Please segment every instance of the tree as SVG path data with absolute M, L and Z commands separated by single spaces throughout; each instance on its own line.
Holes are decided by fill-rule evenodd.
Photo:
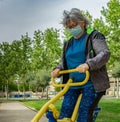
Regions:
M 36 73 L 37 83 L 39 87 L 39 90 L 40 88 L 42 92 L 41 97 L 45 96 L 43 95 L 46 87 L 47 86 L 49 85 L 50 80 L 51 76 L 50 78 L 50 73 L 44 69 L 42 70 L 41 70 Z M 47 93 L 46 95 L 48 96 Z
M 9 42 L 4 42 L 1 44 L 0 45 L 0 58 L 1 56 L 0 63 L 0 77 L 1 81 L 4 86 L 7 93 L 8 93 L 8 86 L 10 83 L 10 81 L 12 85 L 11 77 L 14 77 L 15 74 L 19 74 L 19 76 L 23 77 L 23 76 L 27 71 L 28 70 L 30 69 L 30 60 L 31 44 L 31 40 L 28 36 L 28 34 L 24 35 L 26 36 L 22 36 L 21 40 L 19 41 L 14 40 L 12 44 L 7 43 Z M 11 88 L 10 86 L 9 88 Z
M 48 69 L 46 70 L 53 68 L 54 68 L 55 65 L 58 64 L 59 60 L 60 62 L 61 52 L 61 41 L 59 39 L 59 30 L 51 28 L 52 29 L 47 29 L 44 34 L 44 43 L 45 41 L 44 46 L 44 62 L 46 66 L 45 65 L 45 69 Z
M 34 32 L 34 37 L 32 45 L 33 44 L 32 56 L 31 54 L 32 67 L 34 70 L 41 69 L 43 66 L 43 61 L 44 63 L 43 59 L 43 55 L 42 57 L 44 50 L 44 39 L 43 32 L 39 30 Z
M 120 32 L 120 11 L 119 13 L 120 9 L 120 1 L 118 0 L 110 0 L 107 4 L 107 8 L 105 8 L 103 7 L 101 12 L 103 16 L 104 17 L 99 18 L 101 19 L 96 19 L 94 22 L 94 27 L 101 31 L 105 35 L 107 39 L 106 38 L 109 48 L 110 48 L 111 56 L 111 57 L 108 64 L 109 68 L 115 67 L 114 66 L 114 62 L 118 61 L 119 63 L 120 59 L 120 34 L 119 36 Z
M 25 99 L 25 87 L 26 83 L 24 79 L 25 79 L 26 75 L 26 74 L 30 69 L 31 71 L 31 55 L 32 47 L 31 43 L 32 45 L 32 40 L 31 39 L 28 35 L 26 32 L 26 35 L 22 36 L 21 39 L 21 51 L 20 56 L 21 62 L 20 60 L 21 66 L 19 70 L 18 75 L 19 75 L 23 85 L 23 89 L 24 97 Z
M 9 43 L 5 42 L 4 41 L 1 45 L 0 43 L 0 57 L 1 55 L 0 64 L 0 77 L 3 87 L 4 85 L 4 91 L 6 92 L 7 100 L 8 98 L 8 92 L 9 88 L 8 90 L 9 85 L 8 87 L 9 83 L 9 80 L 10 78 L 14 73 L 12 69 L 12 65 L 11 62 L 12 58 L 11 53 L 11 47 Z
M 44 69 L 40 70 L 38 70 L 33 72 L 29 72 L 26 76 L 26 80 L 24 81 L 29 82 L 30 86 L 31 89 L 36 92 L 41 92 L 42 90 L 42 94 L 41 97 L 42 97 L 46 87 L 47 86 L 49 85 L 50 80 L 51 76 L 50 78 L 50 73 Z
M 115 62 L 115 65 L 112 71 L 113 78 L 114 76 L 115 78 L 118 77 L 120 78 L 120 62 Z
M 32 60 L 32 66 L 35 70 L 40 69 L 45 69 L 50 70 L 59 62 L 61 53 L 61 43 L 59 39 L 59 33 L 57 32 L 60 32 L 56 29 L 51 28 L 51 29 L 44 30 L 46 31 L 44 32 L 39 31 L 41 30 L 35 31 L 34 36 L 33 45 Z

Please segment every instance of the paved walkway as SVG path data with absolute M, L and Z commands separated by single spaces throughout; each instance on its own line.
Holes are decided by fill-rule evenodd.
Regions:
M 13 102 L 8 102 L 0 103 L 0 122 L 30 122 L 32 119 L 36 114 L 36 112 L 29 108 L 25 106 L 21 103 L 19 102 L 15 102 L 15 101 Z M 40 122 L 47 122 L 47 120 L 44 115 L 40 120 Z

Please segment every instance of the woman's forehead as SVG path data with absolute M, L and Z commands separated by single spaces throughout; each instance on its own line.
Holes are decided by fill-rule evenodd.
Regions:
M 76 22 L 71 19 L 69 19 L 68 21 L 67 19 L 66 25 L 72 24 L 76 24 L 78 22 Z

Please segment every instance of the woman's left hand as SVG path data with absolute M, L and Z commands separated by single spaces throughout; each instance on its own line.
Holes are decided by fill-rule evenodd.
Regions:
M 78 72 L 84 72 L 82 73 L 86 72 L 87 69 L 88 71 L 89 67 L 87 63 L 85 63 L 80 65 L 76 68 Z

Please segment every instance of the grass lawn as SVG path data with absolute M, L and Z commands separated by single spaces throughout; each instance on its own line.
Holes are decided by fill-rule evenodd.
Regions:
M 97 121 L 98 122 L 120 122 L 120 99 L 102 99 L 99 104 L 99 105 L 102 109 L 98 116 Z
M 100 106 L 102 110 L 101 111 L 99 114 L 96 122 L 120 122 L 120 99 L 112 99 L 108 98 L 107 100 L 107 98 L 103 98 L 100 102 L 99 104 L 99 108 Z M 29 106 L 36 109 L 37 110 L 38 110 L 49 100 L 22 100 L 21 102 L 28 106 Z M 59 111 L 60 109 L 60 105 L 61 107 L 62 100 L 60 100 L 56 102 L 55 105 L 58 109 Z

